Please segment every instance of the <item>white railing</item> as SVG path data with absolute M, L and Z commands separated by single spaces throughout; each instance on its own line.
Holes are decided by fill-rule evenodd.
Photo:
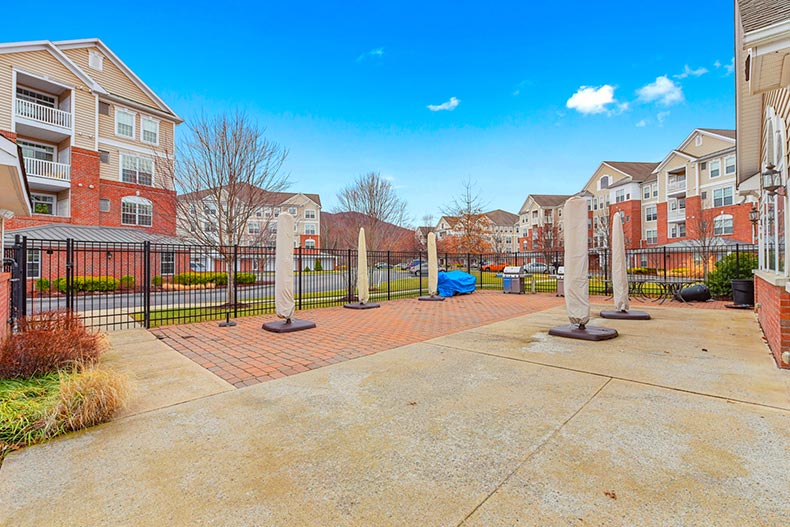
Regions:
M 71 129 L 72 118 L 71 113 L 50 107 L 37 104 L 21 99 L 16 99 L 16 115 L 20 117 L 63 128 Z
M 686 208 L 677 208 L 679 209 L 672 210 L 672 209 L 668 210 L 668 221 L 679 221 L 685 220 L 686 216 Z
M 25 167 L 28 176 L 42 177 L 64 181 L 70 181 L 70 165 L 66 164 L 36 159 L 27 158 L 25 161 Z
M 668 182 L 667 191 L 669 193 L 685 191 L 686 189 L 686 179 L 671 180 Z

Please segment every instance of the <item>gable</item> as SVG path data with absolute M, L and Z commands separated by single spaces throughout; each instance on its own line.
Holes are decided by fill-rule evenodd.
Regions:
M 716 152 L 730 148 L 735 145 L 735 141 L 731 140 L 715 135 L 696 130 L 678 149 L 695 157 L 700 157 L 711 153 Z M 701 144 L 697 144 L 698 139 L 701 139 Z

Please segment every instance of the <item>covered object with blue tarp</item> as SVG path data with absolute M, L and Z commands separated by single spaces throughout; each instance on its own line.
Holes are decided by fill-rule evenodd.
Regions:
M 442 272 L 438 274 L 438 292 L 441 297 L 451 297 L 457 294 L 474 292 L 476 288 L 476 277 L 466 272 L 455 270 L 456 271 Z

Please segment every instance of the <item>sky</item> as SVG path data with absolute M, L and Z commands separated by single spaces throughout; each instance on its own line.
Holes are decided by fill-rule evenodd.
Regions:
M 98 37 L 182 117 L 241 110 L 267 128 L 267 136 L 289 150 L 286 166 L 293 192 L 320 193 L 324 211 L 335 209 L 337 192 L 360 175 L 374 170 L 389 180 L 407 205 L 407 215 L 415 226 L 428 214 L 437 219 L 469 179 L 477 189 L 484 207 L 517 213 L 528 194 L 571 194 L 579 191 L 602 161 L 659 161 L 695 128 L 734 128 L 733 9 L 732 1 L 580 2 L 350 2 L 160 2 L 104 3 L 101 8 L 63 9 L 62 3 L 36 2 L 36 23 L 2 24 L 0 42 Z M 5 7 L 6 20 L 30 20 L 28 4 L 14 1 Z

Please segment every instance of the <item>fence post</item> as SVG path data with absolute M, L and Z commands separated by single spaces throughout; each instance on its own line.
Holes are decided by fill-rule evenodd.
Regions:
M 482 261 L 483 263 L 483 257 L 482 252 L 479 256 L 478 261 L 478 265 L 480 277 L 480 285 L 481 291 L 484 287 L 483 286 L 483 277 L 484 279 L 483 270 L 483 266 Z
M 736 273 L 739 273 L 740 270 L 740 252 L 739 245 L 740 244 L 736 243 Z M 737 275 L 740 276 L 739 274 Z
M 298 249 L 298 257 L 297 261 L 298 269 L 298 308 L 301 312 L 302 308 L 303 286 L 303 257 L 302 246 L 300 245 Z
M 391 251 L 387 250 L 387 300 L 391 300 Z
M 66 265 L 65 263 L 66 271 L 66 309 L 68 312 L 72 312 L 74 308 L 73 275 L 73 267 L 74 263 L 73 258 L 73 239 L 67 237 L 66 242 Z M 26 251 L 26 238 L 22 240 L 25 247 L 25 253 Z
M 143 245 L 143 251 L 144 255 L 143 262 L 144 290 L 143 294 L 144 298 L 144 327 L 149 330 L 150 326 L 150 310 L 151 304 L 150 300 L 151 290 L 151 247 L 149 241 L 145 241 Z
M 422 253 L 420 250 L 418 253 L 418 271 L 416 274 L 417 278 L 418 276 L 419 290 L 419 296 L 422 296 L 423 293 L 422 288 Z
M 233 282 L 234 292 L 233 296 L 234 300 L 233 304 L 234 314 L 234 318 L 238 318 L 238 306 L 239 302 L 238 295 L 238 276 L 240 269 L 238 257 L 238 246 L 236 243 L 233 248 Z
M 17 301 L 17 313 L 18 317 L 26 317 L 28 313 L 27 310 L 27 260 L 28 256 L 27 251 L 27 241 L 26 237 L 20 237 L 20 235 L 15 235 L 15 242 L 19 250 L 18 266 Z
M 352 251 L 349 247 L 347 257 L 347 278 L 348 282 L 347 299 L 348 302 L 353 302 L 353 286 L 351 277 L 352 275 L 351 269 L 352 259 Z
M 667 249 L 665 245 L 663 248 L 663 261 L 664 273 L 663 271 L 664 276 L 664 280 L 666 281 L 667 275 L 667 268 L 666 270 L 667 264 Z
M 471 274 L 471 257 L 469 253 L 467 253 L 466 256 L 466 261 L 467 273 L 470 274 Z

